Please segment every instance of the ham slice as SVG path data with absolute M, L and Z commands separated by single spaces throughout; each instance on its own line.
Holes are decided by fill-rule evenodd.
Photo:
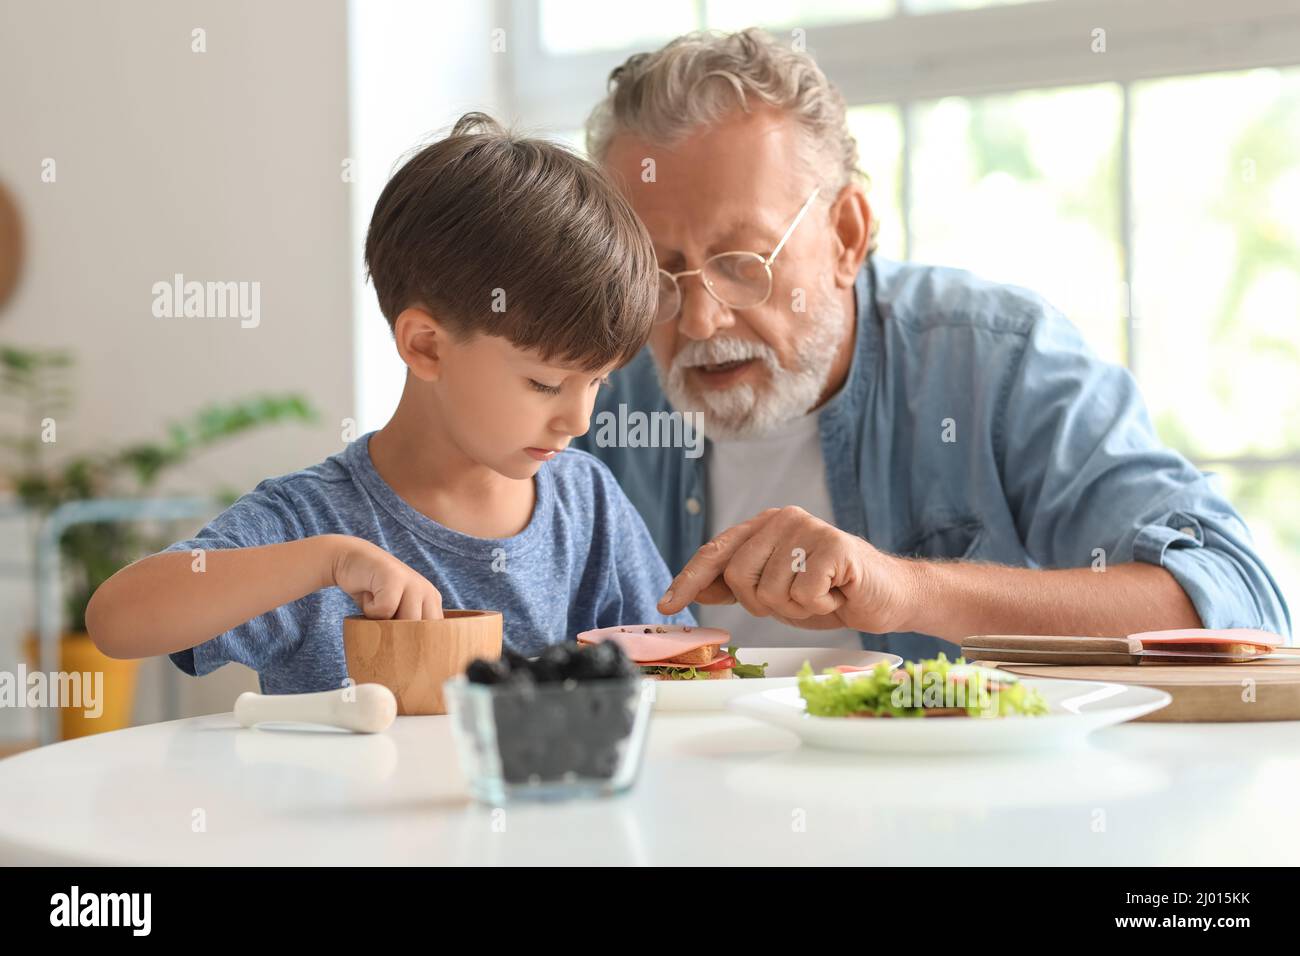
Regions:
M 1284 642 L 1278 635 L 1260 630 L 1244 628 L 1225 629 L 1176 629 L 1136 633 L 1128 636 L 1140 640 L 1144 649 L 1166 648 L 1172 650 L 1189 650 L 1198 649 L 1234 652 L 1242 645 L 1248 645 L 1263 653 L 1268 653 Z
M 731 640 L 729 632 L 721 628 L 693 627 L 688 630 L 680 626 L 650 624 L 603 628 L 579 633 L 577 639 L 580 644 L 598 644 L 608 640 L 616 642 L 631 660 L 643 666 L 678 666 L 662 663 L 707 645 L 724 646 Z

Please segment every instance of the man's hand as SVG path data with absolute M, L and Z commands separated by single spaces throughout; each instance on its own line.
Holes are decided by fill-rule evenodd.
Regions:
M 657 607 L 669 615 L 695 601 L 705 604 L 741 603 L 753 616 L 771 617 L 793 626 L 814 629 L 846 627 L 870 633 L 913 631 L 955 641 L 973 634 L 1050 634 L 1092 636 L 1120 636 L 1150 630 L 1203 627 L 1198 612 L 1176 579 L 1161 566 L 1136 562 L 1093 568 L 1031 569 L 968 561 L 928 561 L 890 556 L 796 507 L 769 510 L 727 530 L 700 548 L 674 580 Z
M 790 625 L 813 629 L 847 628 L 874 633 L 902 630 L 913 599 L 914 576 L 908 561 L 882 553 L 862 539 L 841 530 L 797 507 L 771 508 L 741 524 L 728 529 L 701 547 L 674 580 L 657 606 L 661 612 L 672 615 L 694 601 L 706 604 L 740 603 L 755 617 L 772 617 Z

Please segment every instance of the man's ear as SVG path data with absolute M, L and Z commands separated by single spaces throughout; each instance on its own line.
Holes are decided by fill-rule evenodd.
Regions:
M 449 331 L 430 312 L 420 307 L 408 307 L 399 314 L 394 323 L 394 335 L 399 354 L 414 375 L 424 381 L 436 381 L 440 375 L 445 347 L 449 340 Z
M 867 254 L 873 215 L 864 190 L 861 185 L 855 182 L 845 186 L 840 192 L 830 209 L 831 222 L 836 238 L 833 273 L 837 287 L 844 288 L 852 286 Z

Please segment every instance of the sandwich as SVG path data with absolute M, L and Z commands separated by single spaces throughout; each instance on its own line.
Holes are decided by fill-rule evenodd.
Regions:
M 735 657 L 736 648 L 729 646 L 730 634 L 724 629 L 666 624 L 642 624 L 603 628 L 580 633 L 577 638 L 580 644 L 594 645 L 609 641 L 616 643 L 629 658 L 640 667 L 644 676 L 659 680 L 719 680 L 739 678 L 763 677 L 766 665 L 742 664 Z

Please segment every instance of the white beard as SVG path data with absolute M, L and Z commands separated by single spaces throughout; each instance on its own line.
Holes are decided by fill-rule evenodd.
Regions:
M 817 301 L 807 314 L 806 331 L 797 344 L 793 370 L 782 367 L 773 349 L 764 343 L 715 335 L 706 340 L 687 343 L 675 356 L 667 372 L 655 361 L 661 387 L 670 404 L 679 412 L 703 412 L 703 433 L 714 440 L 735 440 L 757 438 L 811 411 L 826 388 L 834 360 L 849 331 L 845 307 L 836 296 L 828 275 L 823 275 Z M 752 358 L 761 360 L 769 372 L 760 392 L 745 382 L 724 390 L 699 389 L 691 383 L 686 370 L 698 365 L 722 363 Z

